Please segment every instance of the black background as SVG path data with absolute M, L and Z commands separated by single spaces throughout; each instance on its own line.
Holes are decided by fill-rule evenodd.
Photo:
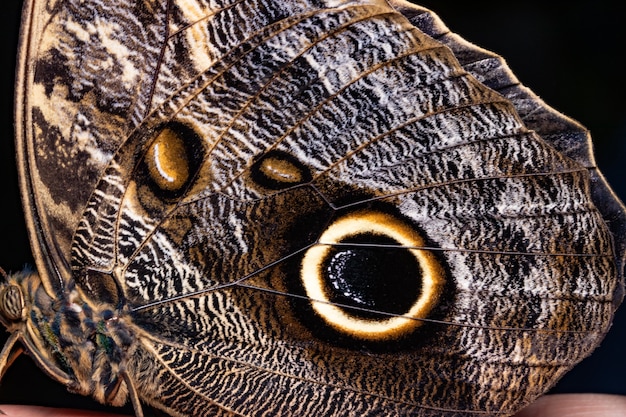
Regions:
M 435 11 L 452 30 L 478 45 L 504 56 L 519 79 L 552 106 L 579 121 L 592 131 L 598 164 L 621 199 L 626 199 L 626 84 L 622 62 L 626 47 L 626 29 L 619 3 L 611 0 L 570 1 L 565 8 L 548 1 L 503 2 L 499 1 L 475 0 L 469 2 L 426 1 L 421 4 Z M 13 91 L 14 69 L 21 9 L 21 1 L 10 0 L 3 3 L 1 36 L 2 75 L 0 79 L 0 183 L 2 187 L 0 222 L 0 264 L 6 271 L 16 271 L 32 261 L 18 192 L 13 140 Z M 626 395 L 626 307 L 618 311 L 613 328 L 601 346 L 562 380 L 553 392 L 602 392 Z M 90 408 L 94 406 L 92 401 L 67 394 L 64 388 L 43 375 L 28 357 L 23 356 L 8 370 L 0 388 L 0 403 L 23 403 Z M 0 329 L 0 341 L 7 336 Z

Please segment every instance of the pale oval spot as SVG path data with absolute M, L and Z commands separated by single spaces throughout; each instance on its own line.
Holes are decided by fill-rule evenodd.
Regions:
M 255 183 L 265 188 L 273 190 L 279 190 L 305 183 L 311 180 L 311 173 L 309 168 L 301 161 L 291 154 L 283 151 L 272 150 L 257 159 L 251 168 L 251 177 Z
M 275 181 L 285 183 L 298 183 L 302 181 L 302 173 L 301 169 L 291 162 L 285 159 L 279 158 L 271 155 L 270 157 L 263 159 L 258 169 L 268 178 Z

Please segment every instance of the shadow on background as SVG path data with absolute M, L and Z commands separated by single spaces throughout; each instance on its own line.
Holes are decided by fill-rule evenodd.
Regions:
M 569 1 L 565 9 L 544 0 L 508 3 L 499 1 L 476 0 L 462 4 L 440 1 L 425 1 L 420 4 L 434 10 L 453 31 L 476 44 L 504 56 L 520 80 L 553 107 L 584 124 L 594 137 L 598 165 L 622 200 L 626 199 L 626 82 L 620 56 L 626 52 L 626 27 L 621 20 L 623 16 L 618 3 L 609 0 Z M 0 84 L 1 128 L 0 145 L 0 173 L 2 180 L 2 215 L 0 219 L 0 264 L 6 271 L 16 271 L 32 261 L 20 204 L 14 156 L 12 111 L 14 66 L 21 5 L 17 0 L 3 3 L 1 52 L 4 69 Z M 564 377 L 553 392 L 597 392 L 626 394 L 626 307 L 618 312 L 613 328 L 602 345 L 592 355 Z M 53 406 L 71 405 L 80 408 L 99 408 L 89 399 L 71 395 L 64 388 L 43 375 L 28 357 L 22 357 L 7 373 L 0 387 L 0 402 L 41 404 Z M 0 329 L 0 339 L 7 337 Z

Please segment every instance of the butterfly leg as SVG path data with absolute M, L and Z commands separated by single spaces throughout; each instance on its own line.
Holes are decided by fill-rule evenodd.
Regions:
M 4 375 L 4 373 L 12 364 L 18 356 L 24 353 L 24 348 L 20 346 L 16 346 L 16 343 L 20 336 L 19 331 L 11 334 L 0 353 L 0 381 Z
M 127 386 L 128 392 L 136 417 L 144 417 L 142 406 L 138 395 L 137 390 L 132 380 L 126 371 L 122 371 L 121 376 Z

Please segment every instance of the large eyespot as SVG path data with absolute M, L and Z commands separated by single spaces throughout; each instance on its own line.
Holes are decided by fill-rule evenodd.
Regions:
M 311 301 L 311 308 L 326 324 L 342 335 L 366 341 L 375 342 L 392 339 L 398 339 L 411 333 L 423 324 L 422 318 L 426 318 L 437 304 L 445 284 L 444 271 L 435 255 L 431 251 L 424 249 L 425 240 L 410 224 L 393 215 L 381 212 L 362 211 L 349 214 L 333 222 L 320 237 L 318 244 L 307 251 L 302 259 L 300 277 L 305 294 Z
M 159 195 L 167 199 L 175 198 L 184 193 L 202 163 L 203 155 L 203 149 L 201 140 L 194 130 L 187 126 L 176 122 L 170 122 L 159 129 L 154 139 L 150 142 L 143 159 L 144 172 L 149 180 L 153 190 Z

